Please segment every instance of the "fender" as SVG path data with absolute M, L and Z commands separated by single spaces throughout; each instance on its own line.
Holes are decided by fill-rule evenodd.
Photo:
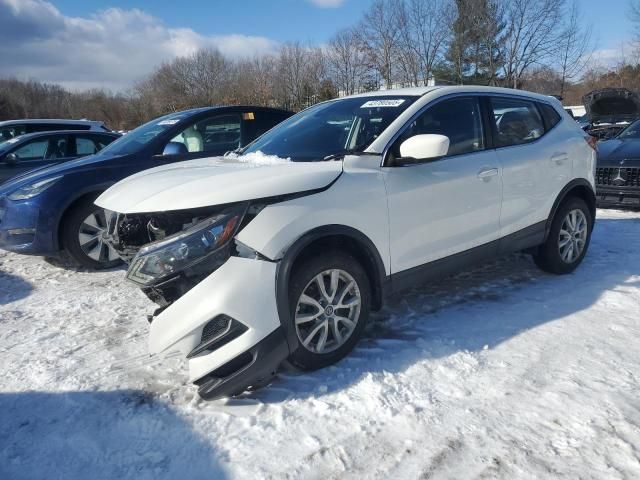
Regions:
M 291 328 L 290 301 L 288 293 L 289 289 L 289 280 L 294 263 L 304 249 L 312 243 L 323 238 L 338 235 L 348 237 L 356 242 L 361 247 L 363 252 L 369 257 L 370 265 L 363 265 L 367 270 L 371 270 L 373 305 L 373 309 L 380 309 L 382 302 L 382 293 L 388 281 L 386 276 L 384 264 L 376 246 L 365 234 L 351 227 L 336 224 L 318 227 L 309 231 L 295 241 L 288 249 L 278 264 L 276 275 L 276 298 L 278 314 L 291 353 L 298 347 L 298 339 L 294 328 Z
M 594 220 L 595 222 L 595 212 L 596 196 L 592 185 L 585 178 L 577 178 L 568 183 L 560 192 L 555 201 L 546 222 L 545 231 L 545 242 L 548 237 L 551 227 L 552 222 L 557 210 L 569 193 L 577 187 L 585 187 L 590 193 L 590 198 L 586 199 Z

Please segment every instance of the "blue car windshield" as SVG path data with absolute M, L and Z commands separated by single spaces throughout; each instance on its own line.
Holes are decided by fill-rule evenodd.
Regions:
M 375 95 L 377 96 L 347 98 L 323 103 L 303 111 L 283 122 L 248 146 L 241 154 L 246 154 L 260 152 L 267 155 L 272 155 L 300 162 L 321 161 L 328 157 L 351 152 L 362 152 L 403 112 L 420 97 L 412 96 Z
M 634 122 L 625 128 L 618 136 L 619 139 L 640 138 L 640 120 Z
M 182 112 L 167 115 L 153 120 L 133 130 L 110 144 L 99 152 L 100 155 L 124 155 L 136 153 L 161 134 L 188 116 L 193 112 Z

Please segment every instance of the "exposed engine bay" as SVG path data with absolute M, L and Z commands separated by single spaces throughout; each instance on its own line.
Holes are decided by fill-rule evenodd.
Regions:
M 119 255 L 125 262 L 130 263 L 141 248 L 146 245 L 160 240 L 187 229 L 201 221 L 222 210 L 218 207 L 210 208 L 152 213 L 122 214 L 114 213 L 108 216 L 108 231 L 110 243 Z
M 110 243 L 122 259 L 129 264 L 128 279 L 136 282 L 147 296 L 161 307 L 155 314 L 160 312 L 187 292 L 220 266 L 232 255 L 238 255 L 237 245 L 232 241 L 233 236 L 263 208 L 265 204 L 249 206 L 245 203 L 196 209 L 132 214 L 119 214 L 108 212 L 108 238 Z M 154 258 L 149 269 L 154 275 L 139 272 L 138 263 L 145 263 L 139 258 L 155 254 L 152 252 L 161 252 L 154 255 L 164 255 L 159 259 Z

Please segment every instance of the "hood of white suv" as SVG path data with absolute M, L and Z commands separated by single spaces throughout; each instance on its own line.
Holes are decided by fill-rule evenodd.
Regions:
M 102 194 L 95 202 L 100 207 L 121 213 L 133 213 L 156 212 L 197 208 L 289 194 L 324 188 L 336 179 L 342 171 L 342 161 L 304 162 L 279 161 L 274 163 L 245 162 L 238 159 L 215 157 L 171 164 L 151 169 L 138 173 L 119 182 Z

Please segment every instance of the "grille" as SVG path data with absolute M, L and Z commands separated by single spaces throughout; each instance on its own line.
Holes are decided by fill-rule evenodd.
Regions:
M 596 169 L 596 184 L 601 185 L 625 187 L 640 187 L 640 168 L 620 167 L 604 167 Z M 620 179 L 625 180 L 621 183 Z

